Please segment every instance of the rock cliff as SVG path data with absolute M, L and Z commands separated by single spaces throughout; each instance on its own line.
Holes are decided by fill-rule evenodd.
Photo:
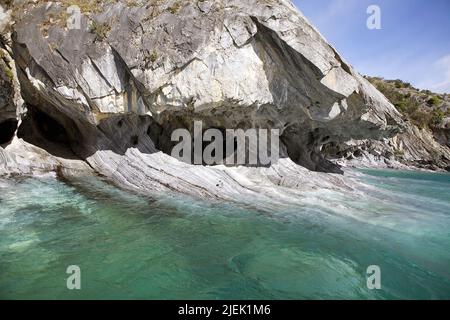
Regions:
M 16 164 L 25 172 L 52 170 L 96 172 L 122 186 L 140 191 L 157 190 L 173 190 L 202 196 L 230 198 L 250 192 L 260 184 L 272 184 L 300 188 L 306 178 L 331 186 L 339 178 L 309 171 L 340 173 L 340 167 L 324 158 L 323 145 L 338 144 L 353 140 L 389 138 L 402 131 L 405 126 L 400 114 L 378 90 L 352 68 L 288 0 L 209 1 L 169 1 L 72 1 L 48 2 L 13 1 L 7 8 L 15 21 L 3 30 L 2 47 L 2 63 L 11 65 L 1 69 L 2 88 L 0 103 L 1 131 L 5 130 L 7 120 L 17 121 L 12 132 L 5 139 L 1 155 L 6 173 Z M 173 143 L 169 137 L 175 128 L 192 130 L 194 120 L 202 121 L 205 129 L 252 128 L 279 129 L 281 134 L 281 160 L 269 168 L 229 168 L 222 166 L 196 166 L 183 163 L 169 156 Z M 80 8 L 79 28 L 73 28 L 67 24 L 71 11 L 67 9 L 74 4 Z M 25 148 L 29 153 L 20 153 Z
M 323 152 L 327 154 L 328 158 L 340 164 L 361 167 L 420 168 L 432 170 L 450 170 L 450 97 L 446 94 L 433 93 L 428 90 L 420 90 L 400 80 L 385 80 L 381 78 L 365 77 L 372 83 L 392 102 L 401 113 L 406 122 L 404 132 L 393 137 L 380 140 L 352 140 L 339 144 L 332 143 L 323 147 Z

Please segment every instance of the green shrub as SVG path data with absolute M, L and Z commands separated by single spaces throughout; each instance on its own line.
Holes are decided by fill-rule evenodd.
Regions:
M 445 112 L 439 109 L 434 109 L 432 113 L 432 116 L 430 120 L 430 127 L 432 128 L 437 127 L 441 124 L 445 117 Z
M 399 111 L 403 114 L 405 114 L 407 112 L 408 108 L 407 102 L 405 101 L 400 101 L 394 104 L 394 105 L 397 109 Z
M 436 96 L 432 96 L 427 102 L 429 105 L 434 106 L 438 105 L 442 102 L 440 98 Z
M 428 113 L 421 110 L 418 110 L 411 114 L 410 113 L 410 118 L 413 123 L 418 127 L 421 129 L 424 129 L 428 127 L 431 121 L 431 115 Z
M 12 70 L 8 68 L 6 68 L 5 71 L 6 75 L 11 82 L 13 81 L 14 77 Z
M 107 38 L 108 34 L 111 29 L 111 26 L 107 23 L 99 23 L 95 21 L 93 21 L 91 27 L 91 31 L 94 35 L 95 33 L 96 39 L 94 40 L 98 40 L 101 41 Z
M 144 57 L 145 66 L 147 67 L 152 64 L 155 63 L 158 58 L 158 55 L 156 51 L 154 49 L 151 53 L 147 53 Z
M 178 12 L 181 7 L 181 5 L 180 1 L 175 2 L 171 7 L 168 8 L 168 9 L 170 13 L 175 14 Z
M 153 51 L 150 55 L 150 61 L 153 63 L 157 60 L 158 56 L 156 51 Z
M 3 56 L 1 60 L 0 58 L 0 68 L 9 80 L 11 82 L 13 81 L 14 77 L 14 75 L 12 69 L 10 69 L 6 63 L 5 61 L 4 63 Z M 2 55 L 4 54 L 1 49 L 0 52 L 0 54 Z

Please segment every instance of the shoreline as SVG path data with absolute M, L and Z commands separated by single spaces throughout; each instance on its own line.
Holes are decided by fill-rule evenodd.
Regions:
M 85 177 L 97 177 L 109 185 L 139 196 L 151 196 L 157 194 L 166 194 L 171 196 L 182 195 L 202 200 L 223 201 L 240 205 L 249 206 L 268 212 L 274 211 L 280 208 L 298 205 L 299 200 L 320 191 L 320 193 L 335 192 L 344 196 L 364 194 L 363 182 L 356 180 L 363 170 L 387 170 L 401 172 L 417 172 L 443 174 L 449 174 L 444 171 L 434 171 L 402 165 L 394 167 L 367 165 L 345 164 L 342 168 L 345 174 L 325 173 L 311 171 L 294 163 L 288 158 L 281 159 L 269 168 L 239 166 L 235 167 L 215 166 L 198 166 L 185 164 L 161 152 L 153 154 L 143 154 L 136 149 L 131 149 L 124 155 L 103 151 L 85 162 L 81 160 L 73 160 L 68 164 L 59 158 L 56 166 L 54 156 L 49 163 L 33 163 L 33 167 L 24 168 L 24 162 L 9 162 L 9 168 L 16 166 L 9 174 L 3 171 L 0 175 L 2 180 L 21 178 L 30 178 L 50 175 L 61 181 L 70 181 Z

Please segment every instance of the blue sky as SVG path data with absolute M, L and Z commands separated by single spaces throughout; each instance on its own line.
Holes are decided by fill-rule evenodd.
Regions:
M 360 73 L 375 76 L 381 76 L 388 79 L 400 79 L 410 82 L 417 87 L 434 91 L 450 93 L 450 0 L 292 0 L 303 13 L 318 29 L 325 38 L 332 44 L 348 63 L 354 66 Z M 381 30 L 369 30 L 366 25 L 368 16 L 367 9 L 369 5 L 378 5 L 381 10 Z

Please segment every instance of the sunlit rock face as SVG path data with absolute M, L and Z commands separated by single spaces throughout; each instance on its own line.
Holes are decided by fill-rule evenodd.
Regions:
M 147 166 L 140 166 L 138 152 L 148 164 L 149 157 L 167 157 L 158 151 L 169 152 L 173 144 L 169 138 L 176 127 L 192 130 L 194 121 L 202 121 L 204 128 L 236 129 L 262 128 L 280 130 L 281 157 L 313 171 L 340 172 L 339 167 L 324 159 L 321 149 L 324 144 L 352 139 L 381 138 L 394 135 L 403 125 L 399 114 L 386 98 L 347 64 L 291 2 L 283 0 L 257 1 L 206 1 L 170 1 L 105 3 L 95 10 L 82 9 L 79 28 L 67 28 L 66 3 L 51 2 L 23 7 L 12 36 L 12 48 L 23 97 L 30 111 L 24 122 L 24 130 L 19 129 L 19 137 L 31 142 L 29 137 L 39 135 L 45 137 L 61 135 L 59 142 L 64 144 L 78 157 L 86 161 L 96 170 L 108 176 L 116 176 L 122 170 L 121 176 L 129 185 L 137 184 L 124 175 L 138 177 Z
M 13 139 L 18 124 L 17 117 L 18 106 L 15 81 L 14 76 L 13 63 L 10 50 L 8 52 L 7 41 L 8 40 L 7 31 L 11 22 L 11 12 L 6 10 L 0 4 L 0 145 L 4 145 Z
M 331 160 L 344 166 L 360 167 L 371 167 L 403 169 L 416 168 L 437 171 L 450 171 L 450 150 L 446 144 L 445 135 L 446 129 L 437 129 L 434 137 L 432 132 L 426 129 L 421 129 L 407 122 L 405 131 L 391 138 L 386 138 L 382 140 L 350 140 L 342 144 L 331 143 L 323 147 L 322 151 Z

